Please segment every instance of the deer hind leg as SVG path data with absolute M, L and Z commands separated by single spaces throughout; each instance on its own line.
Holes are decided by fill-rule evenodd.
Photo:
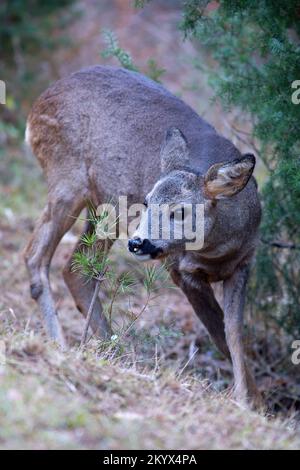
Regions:
M 77 309 L 81 312 L 84 317 L 86 317 L 89 309 L 95 288 L 95 281 L 90 279 L 89 283 L 80 273 L 72 271 L 72 259 L 74 254 L 82 245 L 81 241 L 79 240 L 74 250 L 63 271 L 64 280 L 70 291 L 74 299 Z M 100 300 L 97 298 L 94 306 L 90 324 L 93 332 L 98 337 L 104 339 L 111 336 L 111 330 L 104 315 Z M 91 224 L 87 223 L 83 233 L 87 233 L 91 232 L 92 228 Z M 104 241 L 100 240 L 98 242 L 98 247 L 100 251 L 104 248 Z M 110 248 L 113 242 L 111 240 L 107 240 L 107 247 Z
M 51 291 L 49 276 L 49 272 L 51 260 L 59 242 L 64 234 L 69 230 L 82 209 L 82 205 L 78 204 L 75 197 L 73 199 L 60 197 L 49 201 L 36 225 L 34 232 L 25 250 L 24 255 L 26 265 L 30 279 L 31 296 L 39 305 L 44 317 L 46 329 L 49 336 L 63 347 L 65 346 L 62 330 L 59 323 L 54 300 Z
M 226 341 L 223 317 L 223 312 L 215 297 L 212 289 L 209 283 L 205 282 L 196 275 L 183 273 L 176 269 L 172 269 L 170 272 L 171 277 L 175 283 L 183 292 L 192 306 L 196 314 L 206 328 L 211 338 L 214 342 L 221 353 L 227 358 L 231 359 L 230 352 Z

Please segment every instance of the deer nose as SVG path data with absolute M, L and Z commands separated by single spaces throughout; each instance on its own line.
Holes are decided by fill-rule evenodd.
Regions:
M 143 241 L 138 237 L 131 239 L 128 242 L 128 248 L 130 252 L 136 252 L 142 247 L 143 243 Z

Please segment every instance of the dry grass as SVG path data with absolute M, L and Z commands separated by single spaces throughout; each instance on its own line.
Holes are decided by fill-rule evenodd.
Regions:
M 0 155 L 0 260 L 0 353 L 5 342 L 7 364 L 0 367 L 0 448 L 63 448 L 120 449 L 152 448 L 165 449 L 269 449 L 294 449 L 300 447 L 300 431 L 293 414 L 299 403 L 299 370 L 289 362 L 286 342 L 282 342 L 280 332 L 270 327 L 266 319 L 257 320 L 257 314 L 247 316 L 250 359 L 260 386 L 272 408 L 281 412 L 281 419 L 266 417 L 241 409 L 226 396 L 225 391 L 232 379 L 230 366 L 218 353 L 210 342 L 204 329 L 192 313 L 191 308 L 180 292 L 175 289 L 161 291 L 159 296 L 144 313 L 135 328 L 118 349 L 112 349 L 108 355 L 95 340 L 89 342 L 86 352 L 80 352 L 78 346 L 84 324 L 62 280 L 61 270 L 71 251 L 78 228 L 66 237 L 57 252 L 52 265 L 52 286 L 60 316 L 71 349 L 64 354 L 46 340 L 39 311 L 29 296 L 29 288 L 21 253 L 33 229 L 34 220 L 40 212 L 45 196 L 45 191 L 36 162 L 25 156 L 21 145 L 8 146 Z M 116 31 L 124 48 L 130 50 L 141 69 L 151 56 L 159 59 L 158 64 L 168 70 L 163 80 L 166 86 L 189 102 L 222 133 L 228 136 L 243 150 L 244 146 L 231 131 L 228 119 L 247 129 L 248 124 L 238 116 L 225 116 L 219 108 L 211 105 L 205 77 L 191 67 L 193 61 L 203 55 L 188 42 L 183 43 L 177 28 L 178 11 L 155 2 L 136 14 L 124 1 L 98 2 L 87 0 L 89 4 L 69 31 L 73 46 L 54 55 L 51 70 L 56 71 L 57 78 L 88 64 L 99 62 L 101 47 L 100 28 L 107 27 Z M 137 270 L 119 247 L 112 256 L 120 271 L 127 269 Z M 114 319 L 122 320 L 127 307 L 127 299 L 123 296 L 118 299 L 114 313 Z M 145 301 L 145 293 L 141 287 L 141 282 L 132 299 L 132 308 L 138 310 Z M 101 296 L 106 303 L 110 294 L 107 290 Z M 259 167 L 258 180 L 264 178 Z M 157 24 L 164 24 L 164 28 L 157 28 Z

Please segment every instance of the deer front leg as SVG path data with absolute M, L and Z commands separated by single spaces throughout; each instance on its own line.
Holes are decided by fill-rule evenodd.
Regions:
M 256 388 L 254 379 L 246 365 L 243 342 L 243 314 L 245 301 L 246 287 L 249 271 L 249 266 L 242 266 L 237 269 L 230 278 L 224 281 L 224 312 L 225 334 L 233 365 L 234 383 L 234 394 L 237 400 L 242 403 L 253 402 L 257 400 L 259 394 Z
M 232 357 L 235 353 L 235 348 L 229 348 L 227 335 L 225 335 L 224 314 L 214 295 L 213 291 L 210 284 L 201 279 L 198 274 L 187 274 L 178 270 L 178 269 L 174 268 L 170 270 L 171 276 L 176 285 L 180 287 L 193 307 L 195 312 L 206 328 L 212 339 L 220 351 L 226 357 L 232 361 Z M 247 366 L 244 363 L 243 378 L 246 372 L 246 384 L 243 382 L 245 388 L 255 406 L 261 407 L 262 401 L 258 391 L 256 387 L 255 382 Z M 227 299 L 228 297 L 228 289 L 227 291 Z

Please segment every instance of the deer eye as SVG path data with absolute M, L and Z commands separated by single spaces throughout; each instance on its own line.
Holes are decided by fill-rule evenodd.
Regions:
M 147 200 L 145 199 L 143 203 L 143 204 L 147 209 L 148 205 Z

